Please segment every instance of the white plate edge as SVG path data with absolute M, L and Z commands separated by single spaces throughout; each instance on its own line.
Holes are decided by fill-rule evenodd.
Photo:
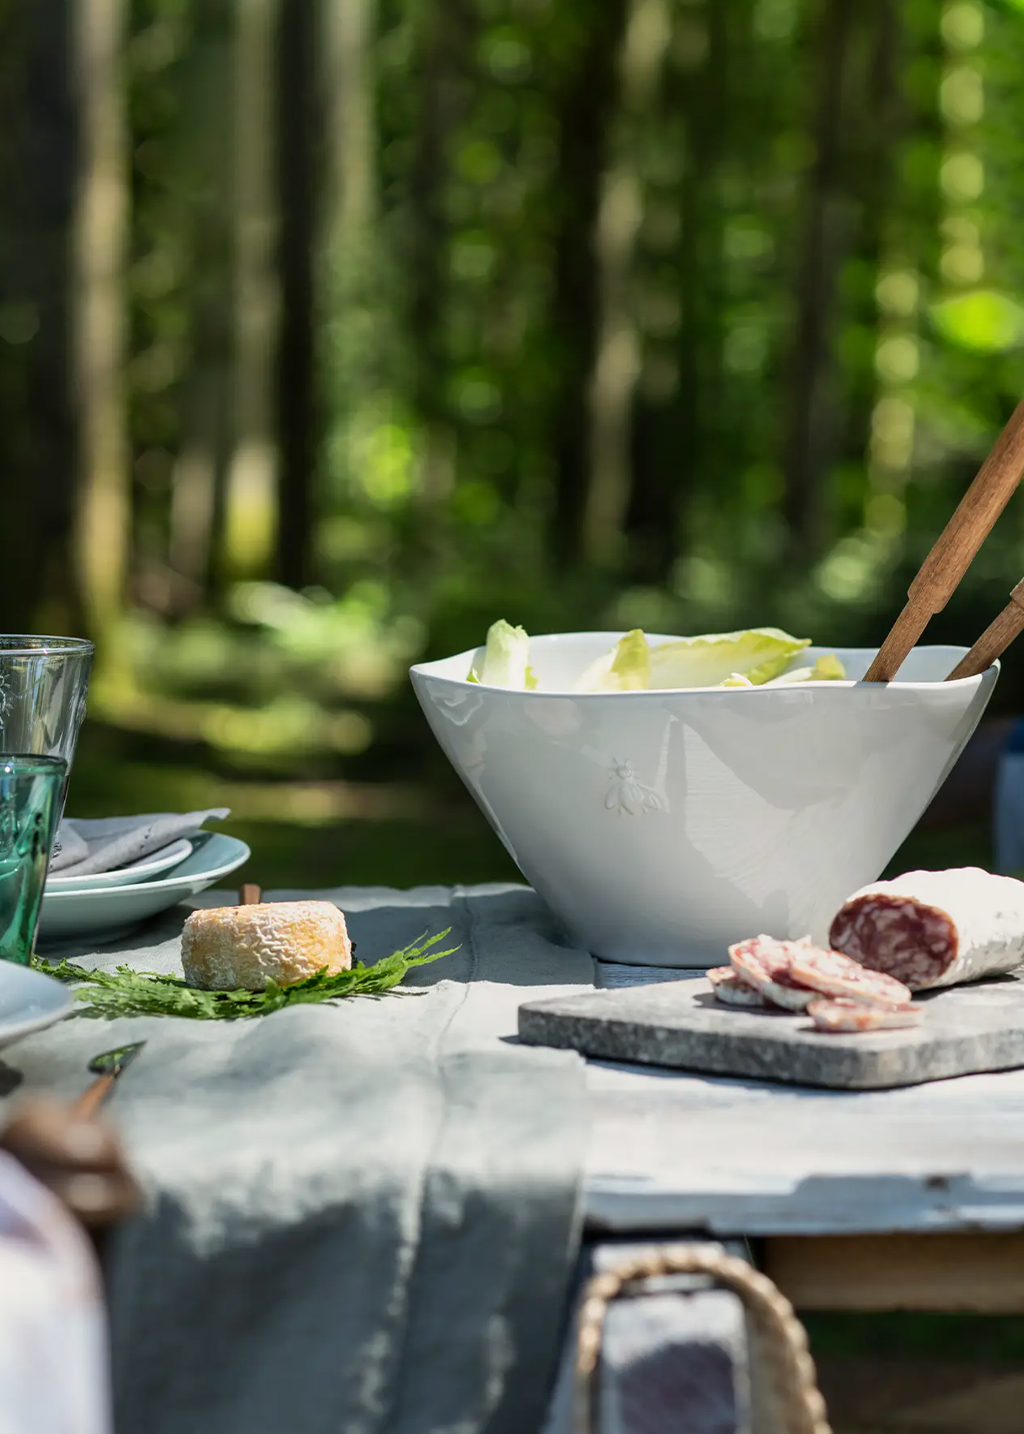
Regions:
M 240 839 L 218 832 L 229 841 L 237 842 L 243 853 L 229 861 L 207 871 L 175 876 L 171 875 L 158 881 L 129 883 L 123 885 L 92 889 L 44 892 L 43 904 L 58 904 L 75 900 L 113 900 L 130 895 L 161 892 L 168 893 L 174 889 L 177 884 L 184 893 L 195 882 L 204 883 L 208 886 L 221 877 L 235 871 L 251 857 L 251 848 Z

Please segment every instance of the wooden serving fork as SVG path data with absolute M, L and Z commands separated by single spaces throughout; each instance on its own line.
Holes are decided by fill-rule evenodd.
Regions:
M 866 673 L 864 681 L 883 682 L 891 681 L 932 617 L 943 609 L 963 577 L 979 549 L 1017 487 L 1024 469 L 1024 398 L 1018 404 L 982 466 L 909 587 L 907 602 Z M 999 641 L 1003 648 L 1024 626 L 1024 610 L 1020 610 L 1020 620 L 1008 637 L 1004 636 L 1018 612 L 1018 589 L 1014 589 L 1012 603 L 988 630 L 950 677 L 968 676 L 964 668 L 973 654 L 975 663 Z M 972 672 L 982 671 L 987 664 L 972 667 Z
M 1012 591 L 1007 605 L 974 644 L 970 650 L 948 676 L 946 680 L 978 675 L 989 667 L 1024 629 L 1024 579 Z

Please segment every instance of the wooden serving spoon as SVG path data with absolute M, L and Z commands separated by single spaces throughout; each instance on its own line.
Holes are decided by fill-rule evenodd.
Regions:
M 1024 469 L 1024 398 L 1018 404 L 983 465 L 909 587 L 908 600 L 867 671 L 864 681 L 890 682 L 934 615 L 943 609 L 1017 487 Z M 1003 646 L 1024 627 L 1024 618 L 1005 641 L 1007 609 L 972 649 L 975 663 L 1000 640 Z M 950 676 L 966 676 L 967 657 Z M 1011 605 L 1016 613 L 1017 588 Z

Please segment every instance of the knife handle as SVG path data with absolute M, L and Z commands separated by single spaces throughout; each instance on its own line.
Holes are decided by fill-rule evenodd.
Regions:
M 97 1077 L 75 1101 L 73 1107 L 75 1114 L 81 1117 L 88 1117 L 93 1115 L 98 1111 L 113 1087 L 116 1077 L 112 1072 Z
M 20 1162 L 76 1215 L 98 1238 L 106 1228 L 139 1209 L 143 1196 L 128 1166 L 118 1138 L 102 1118 L 85 1118 L 75 1106 L 37 1097 L 22 1104 L 0 1132 L 0 1147 Z

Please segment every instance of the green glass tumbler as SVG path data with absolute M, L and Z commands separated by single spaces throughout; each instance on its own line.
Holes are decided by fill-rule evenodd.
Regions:
M 0 959 L 27 965 L 32 955 L 45 884 L 67 770 L 66 760 L 51 756 L 1 754 L 0 759 Z

